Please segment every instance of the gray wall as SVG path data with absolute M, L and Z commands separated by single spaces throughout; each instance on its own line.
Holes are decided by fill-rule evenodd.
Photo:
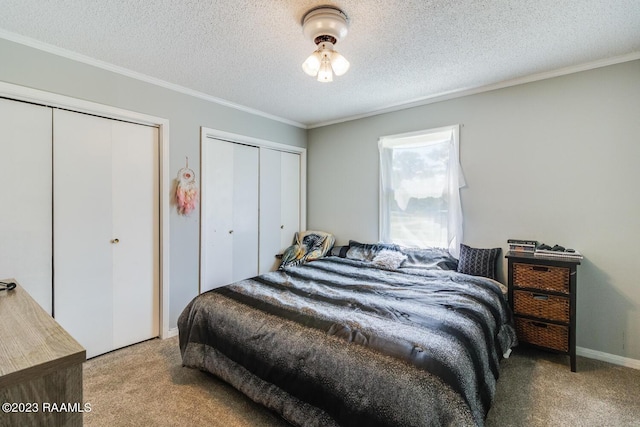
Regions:
M 302 129 L 180 93 L 151 84 L 5 40 L 0 38 L 0 81 L 33 88 L 164 118 L 170 120 L 170 162 L 171 180 L 185 163 L 185 156 L 189 156 L 189 164 L 199 178 L 200 146 L 200 127 L 203 126 L 286 144 L 306 147 L 306 131 Z M 198 292 L 199 268 L 199 220 L 197 212 L 187 217 L 180 216 L 172 208 L 170 220 L 170 264 L 169 327 L 174 328 L 180 313 L 185 306 Z
M 465 243 L 478 247 L 506 247 L 507 238 L 523 238 L 575 248 L 586 256 L 578 271 L 577 346 L 640 361 L 640 281 L 637 268 L 640 244 L 640 166 L 640 60 L 446 101 L 310 130 L 308 134 L 308 228 L 334 232 L 339 244 L 354 239 L 373 242 L 378 239 L 378 137 L 460 123 L 461 162 L 468 185 L 461 191 L 464 216 Z M 499 265 L 502 281 L 506 267 L 504 260 Z

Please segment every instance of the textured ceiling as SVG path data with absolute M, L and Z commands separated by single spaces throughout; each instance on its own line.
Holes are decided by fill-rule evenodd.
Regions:
M 379 111 L 404 104 L 551 71 L 640 52 L 640 0 L 466 0 L 413 0 L 407 1 L 371 0 L 312 1 L 202 0 L 0 0 L 0 29 L 158 79 L 308 127 Z M 323 85 L 302 72 L 301 64 L 316 46 L 302 35 L 301 20 L 307 9 L 324 4 L 340 7 L 350 18 L 349 34 L 335 46 L 351 63 L 350 72 Z

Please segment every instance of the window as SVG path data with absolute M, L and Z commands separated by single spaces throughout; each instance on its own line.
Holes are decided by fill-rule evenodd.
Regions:
M 452 255 L 458 257 L 459 245 L 462 241 L 462 215 L 459 192 L 459 188 L 465 185 L 460 165 L 458 139 L 459 128 L 458 125 L 406 134 L 381 137 L 379 141 L 381 186 L 380 191 L 380 241 L 408 246 L 447 248 Z

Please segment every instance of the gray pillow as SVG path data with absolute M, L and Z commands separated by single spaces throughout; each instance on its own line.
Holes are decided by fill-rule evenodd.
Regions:
M 346 255 L 347 258 L 363 261 L 372 261 L 377 254 L 383 249 L 394 250 L 399 251 L 399 246 L 394 244 L 380 243 L 370 244 L 366 244 L 351 240 L 349 242 L 349 248 Z
M 450 270 L 457 270 L 458 260 L 451 256 L 447 250 L 443 248 L 406 248 L 402 247 L 401 252 L 407 256 L 407 259 L 403 265 L 405 267 Z
M 501 251 L 501 248 L 484 249 L 474 248 L 461 244 L 460 247 L 460 256 L 457 271 L 461 273 L 477 276 L 487 277 L 496 280 L 496 266 L 498 257 Z
M 349 248 L 349 246 L 334 246 L 331 250 L 330 255 L 339 257 L 344 258 L 346 257 L 347 252 Z

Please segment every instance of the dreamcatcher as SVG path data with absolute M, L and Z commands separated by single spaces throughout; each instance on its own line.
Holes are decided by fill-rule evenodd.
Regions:
M 179 214 L 186 215 L 196 208 L 198 197 L 198 191 L 193 170 L 188 167 L 188 156 L 186 159 L 186 167 L 182 168 L 178 171 L 177 179 L 176 200 Z

